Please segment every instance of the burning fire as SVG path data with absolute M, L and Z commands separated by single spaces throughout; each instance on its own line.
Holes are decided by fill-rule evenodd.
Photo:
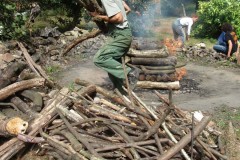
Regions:
M 187 75 L 187 71 L 185 67 L 180 67 L 182 68 L 176 68 L 176 70 L 177 80 L 181 80 L 183 77 Z
M 176 51 L 179 47 L 180 49 L 182 45 L 182 42 L 180 41 L 176 41 L 170 38 L 165 38 L 163 42 L 164 44 L 167 48 L 169 52 L 169 55 L 174 56 L 176 56 Z M 186 74 L 187 76 L 187 72 L 186 68 L 182 67 L 180 68 L 176 68 L 176 70 L 177 80 L 181 80 Z
M 181 48 L 182 44 L 182 42 L 181 41 L 177 41 L 173 40 L 170 38 L 165 38 L 163 42 L 164 44 L 168 49 L 170 55 L 175 56 L 176 54 L 176 52 L 177 48 Z

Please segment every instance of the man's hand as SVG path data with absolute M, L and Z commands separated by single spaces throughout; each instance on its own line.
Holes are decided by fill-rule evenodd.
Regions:
M 89 12 L 89 14 L 93 17 L 95 17 L 99 15 L 99 13 L 95 11 L 93 12 Z

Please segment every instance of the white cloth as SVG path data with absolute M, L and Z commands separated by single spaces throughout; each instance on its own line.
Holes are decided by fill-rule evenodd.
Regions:
M 123 4 L 122 0 L 101 0 L 102 3 L 106 11 L 108 17 L 111 17 L 115 15 L 120 12 L 122 13 L 123 17 L 123 23 L 118 24 L 114 24 L 117 26 L 116 27 L 120 28 L 124 28 L 128 26 L 128 23 L 126 14 Z
M 186 27 L 187 27 L 187 35 L 190 35 L 191 31 L 191 28 L 193 24 L 193 19 L 189 17 L 182 17 L 184 18 L 180 18 L 180 22 L 181 26 Z

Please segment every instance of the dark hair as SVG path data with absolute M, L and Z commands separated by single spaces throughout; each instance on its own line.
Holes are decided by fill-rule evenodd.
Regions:
M 221 31 L 227 32 L 228 31 L 232 31 L 233 29 L 232 25 L 228 23 L 224 23 L 221 28 L 223 30 Z

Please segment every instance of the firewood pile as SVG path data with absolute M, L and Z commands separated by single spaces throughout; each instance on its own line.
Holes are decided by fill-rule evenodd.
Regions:
M 139 77 L 139 81 L 137 85 L 142 88 L 158 88 L 165 89 L 169 88 L 174 89 L 179 89 L 179 82 L 182 78 L 182 77 L 186 75 L 186 70 L 184 67 L 185 64 L 181 64 L 177 61 L 177 57 L 174 55 L 169 54 L 168 48 L 164 45 L 154 49 L 142 50 L 138 50 L 145 47 L 140 46 L 145 44 L 139 44 L 137 45 L 132 45 L 135 46 L 131 48 L 127 54 L 128 58 L 127 59 L 128 65 L 133 67 L 137 67 L 141 69 L 141 72 Z
M 30 144 L 39 144 L 37 155 L 48 155 L 57 159 L 150 159 L 191 159 L 227 159 L 223 152 L 223 148 L 219 140 L 221 134 L 212 123 L 209 116 L 205 116 L 200 119 L 196 116 L 188 112 L 179 109 L 172 102 L 171 87 L 165 85 L 166 89 L 170 88 L 168 98 L 156 91 L 154 92 L 161 102 L 159 106 L 147 106 L 133 91 L 126 96 L 121 95 L 118 91 L 108 91 L 103 88 L 82 80 L 76 79 L 75 83 L 78 89 L 70 90 L 67 88 L 62 88 L 49 79 L 47 75 L 40 65 L 35 62 L 35 57 L 29 54 L 30 50 L 25 47 L 21 42 L 9 43 L 7 48 L 1 46 L 0 63 L 1 70 L 0 85 L 0 160 L 12 159 Z M 150 48 L 147 50 L 131 49 L 128 54 L 132 60 L 129 64 L 142 69 L 142 74 L 153 75 L 157 73 L 165 74 L 163 67 L 175 66 L 175 70 L 178 65 L 174 56 L 169 56 L 168 51 L 164 48 L 157 48 L 153 46 L 156 49 Z M 150 54 L 153 65 L 148 61 L 144 65 L 138 62 L 138 58 L 143 61 L 150 57 L 143 57 Z M 159 67 L 161 70 L 155 68 L 151 69 L 153 67 Z M 161 66 L 157 64 L 165 64 Z M 9 108 L 10 112 L 6 112 Z M 161 81 L 165 83 L 168 81 Z
M 199 119 L 188 112 L 179 109 L 172 102 L 172 93 L 170 89 L 168 98 L 156 91 L 154 92 L 161 102 L 159 106 L 148 106 L 140 99 L 136 93 L 131 92 L 126 96 L 121 95 L 118 91 L 108 91 L 103 88 L 79 79 L 74 80 L 79 89 L 70 90 L 67 88 L 56 87 L 57 85 L 51 81 L 43 70 L 40 65 L 36 64 L 32 57 L 22 43 L 17 42 L 12 48 L 20 48 L 12 54 L 8 53 L 1 55 L 1 65 L 4 69 L 1 70 L 0 84 L 0 123 L 0 160 L 5 160 L 12 159 L 30 144 L 39 144 L 37 155 L 48 155 L 56 159 L 142 159 L 140 160 L 158 159 L 162 160 L 169 159 L 206 159 L 227 159 L 222 151 L 222 147 L 218 141 L 221 134 L 212 124 L 209 115 Z M 166 55 L 160 58 L 168 58 L 166 50 L 162 48 L 163 52 L 151 52 L 151 55 Z M 167 62 L 176 66 L 176 59 L 170 56 Z M 14 116 L 3 111 L 9 107 Z M 134 53 L 141 52 L 143 56 L 145 52 L 138 51 Z M 140 66 L 137 63 L 132 65 Z M 156 61 L 157 64 L 162 61 Z
M 227 158 L 219 152 L 220 148 L 212 142 L 221 134 L 209 126 L 210 116 L 204 116 L 200 121 L 196 120 L 191 121 L 191 114 L 178 109 L 172 102 L 172 93 L 170 90 L 168 99 L 156 91 L 155 92 L 163 104 L 156 107 L 147 106 L 133 91 L 130 98 L 122 95 L 118 92 L 110 92 L 100 87 L 78 79 L 74 82 L 82 87 L 78 90 L 74 91 L 64 88 L 50 92 L 44 96 L 46 100 L 44 107 L 40 112 L 35 114 L 32 120 L 30 120 L 25 134 L 21 132 L 14 135 L 15 137 L 0 145 L 0 155 L 1 159 L 9 159 L 15 154 L 25 147 L 27 143 L 38 143 L 40 147 L 38 155 L 42 155 L 47 154 L 57 159 L 155 159 L 190 159 L 190 154 L 195 159 L 210 159 Z

